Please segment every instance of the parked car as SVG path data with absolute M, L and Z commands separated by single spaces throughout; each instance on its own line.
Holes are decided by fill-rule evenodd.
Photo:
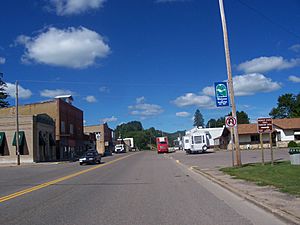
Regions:
M 92 164 L 99 163 L 100 165 L 101 161 L 101 155 L 95 150 L 91 150 L 87 151 L 80 159 L 79 157 L 79 164 L 81 165 L 85 164 L 89 164 L 94 163 Z

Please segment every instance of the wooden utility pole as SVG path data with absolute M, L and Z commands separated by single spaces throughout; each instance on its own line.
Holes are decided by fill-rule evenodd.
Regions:
M 15 84 L 16 88 L 16 107 L 15 105 L 16 109 L 16 147 L 17 161 L 17 165 L 20 165 L 20 159 L 19 142 L 19 119 L 18 104 L 19 104 L 18 101 L 18 82 L 17 80 Z
M 234 98 L 234 91 L 233 86 L 232 75 L 230 57 L 227 29 L 224 9 L 223 0 L 219 0 L 219 4 L 223 30 L 224 42 L 226 60 L 227 70 L 228 80 L 228 84 L 230 97 L 232 112 L 232 116 L 236 118 L 236 108 Z M 240 152 L 239 139 L 238 132 L 238 128 L 236 125 L 234 128 L 234 135 L 236 154 L 236 158 L 237 166 L 241 166 L 242 165 Z

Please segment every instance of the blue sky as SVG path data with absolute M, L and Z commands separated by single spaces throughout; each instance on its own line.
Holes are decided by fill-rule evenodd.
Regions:
M 84 111 L 84 118 L 87 125 L 97 124 L 106 121 L 113 128 L 121 123 L 136 120 L 141 120 L 145 128 L 153 127 L 171 132 L 192 128 L 192 119 L 195 109 L 199 108 L 206 122 L 211 118 L 218 118 L 228 113 L 231 108 L 216 108 L 212 86 L 214 82 L 227 80 L 227 76 L 223 43 L 223 36 L 218 4 L 218 0 L 56 0 L 1 1 L 0 25 L 1 29 L 0 48 L 0 69 L 8 86 L 7 90 L 10 94 L 9 102 L 14 106 L 14 82 L 19 79 L 20 87 L 20 105 L 52 99 L 55 95 L 70 94 L 74 95 L 74 105 Z M 225 6 L 237 109 L 246 111 L 252 121 L 269 113 L 272 107 L 276 106 L 278 96 L 285 93 L 299 94 L 300 87 L 300 4 L 299 0 L 273 1 L 271 6 L 269 1 L 251 0 L 224 0 Z

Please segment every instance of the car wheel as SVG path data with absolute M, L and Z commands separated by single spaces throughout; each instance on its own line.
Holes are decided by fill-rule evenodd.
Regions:
M 81 162 L 78 164 L 83 165 L 83 163 Z
M 205 144 L 202 148 L 202 152 L 205 152 L 207 150 L 207 146 Z

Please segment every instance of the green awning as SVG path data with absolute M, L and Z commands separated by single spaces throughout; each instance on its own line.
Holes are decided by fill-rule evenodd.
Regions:
M 39 138 L 39 143 L 40 147 L 41 145 L 45 145 L 46 143 L 42 135 L 40 133 Z
M 19 146 L 23 146 L 24 145 L 25 133 L 24 131 L 19 131 L 19 137 L 18 142 L 19 140 Z M 16 132 L 15 132 L 12 144 L 14 146 L 16 146 Z
M 49 134 L 49 142 L 50 146 L 55 146 L 56 145 L 55 141 L 52 136 L 53 135 Z
M 5 132 L 0 132 L 0 145 L 1 147 L 3 143 L 5 138 Z

